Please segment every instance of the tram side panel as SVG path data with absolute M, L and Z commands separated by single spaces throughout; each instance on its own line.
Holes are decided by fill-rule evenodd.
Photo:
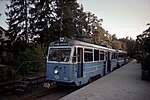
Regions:
M 85 84 L 92 78 L 98 75 L 101 76 L 103 76 L 109 72 L 111 72 L 115 67 L 116 69 L 117 63 L 122 66 L 122 63 L 121 58 L 120 60 L 118 56 L 118 61 L 114 51 L 115 53 L 115 50 L 87 43 L 83 43 L 79 41 L 76 42 L 70 42 L 75 44 L 64 43 L 62 44 L 67 46 L 61 46 L 61 43 L 57 43 L 57 45 L 50 48 L 52 48 L 53 49 L 49 49 L 49 53 L 52 57 L 51 56 L 51 60 L 47 60 L 47 67 L 46 72 L 47 80 L 51 80 L 60 83 L 72 84 L 74 83 L 78 86 Z M 58 60 L 61 55 L 61 53 L 64 53 L 69 56 L 69 60 L 65 61 Z M 57 56 L 55 60 L 56 53 L 58 57 Z M 54 55 L 54 59 L 53 57 Z
M 84 48 L 84 49 L 83 53 L 78 53 L 81 52 L 82 52 L 82 50 L 78 50 L 79 48 L 77 47 L 77 51 L 76 49 L 78 55 L 77 60 L 77 65 L 75 69 L 74 70 L 76 69 L 77 72 L 77 76 L 77 77 L 75 77 L 74 81 L 75 81 L 76 85 L 81 85 L 85 84 L 92 78 L 98 75 L 99 76 L 103 76 L 105 73 L 104 52 L 102 53 L 104 54 L 99 53 L 99 50 L 97 50 L 93 52 L 93 51 L 92 47 L 91 49 Z M 83 61 L 82 60 L 81 61 L 82 57 L 79 56 L 82 56 L 78 54 L 83 54 Z M 81 70 L 82 68 L 80 67 L 83 67 L 83 70 Z M 101 55 L 101 58 L 98 57 Z M 73 73 L 75 74 L 76 72 Z
M 73 82 L 73 76 L 71 75 L 73 75 L 72 71 L 73 67 L 73 64 L 64 64 L 60 63 L 62 64 L 51 63 L 47 63 L 46 75 L 46 77 L 47 75 L 46 80 L 49 80 L 57 82 L 67 83 L 70 84 L 68 83 L 72 84 Z
M 106 74 L 111 72 L 116 69 L 117 69 L 117 52 L 115 50 L 111 51 L 112 50 L 106 50 L 105 53 L 105 57 L 104 66 Z
M 111 71 L 115 70 L 117 67 L 117 53 L 116 52 L 112 52 L 111 55 L 111 59 L 110 57 L 111 61 Z
M 120 67 L 126 63 L 126 62 L 127 56 L 126 58 L 127 54 L 127 53 L 120 50 L 118 51 L 117 64 L 119 67 Z

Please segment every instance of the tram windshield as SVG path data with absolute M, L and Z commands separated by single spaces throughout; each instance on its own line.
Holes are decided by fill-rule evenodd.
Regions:
M 70 57 L 71 49 L 69 48 L 51 48 L 49 52 L 48 60 L 51 61 L 55 61 L 68 62 Z

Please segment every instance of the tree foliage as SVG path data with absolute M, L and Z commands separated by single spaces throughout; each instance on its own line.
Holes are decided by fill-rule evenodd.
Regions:
M 136 53 L 135 50 L 135 40 L 131 39 L 133 38 L 125 37 L 127 38 L 118 39 L 121 41 L 126 44 L 123 45 L 127 45 L 122 48 L 126 48 L 125 49 L 128 53 L 128 57 L 129 55 L 132 59 L 134 57 Z
M 79 5 L 76 0 L 11 0 L 11 1 L 10 5 L 6 5 L 8 10 L 6 13 L 7 17 L 7 22 L 9 26 L 8 32 L 11 34 L 13 38 L 12 47 L 12 51 L 15 59 L 19 58 L 18 59 L 17 62 L 21 62 L 25 60 L 37 60 L 36 57 L 32 57 L 32 53 L 33 55 L 37 52 L 32 48 L 37 48 L 36 45 L 41 45 L 41 50 L 44 46 L 45 52 L 47 49 L 47 47 L 50 42 L 62 37 L 74 38 L 75 39 L 83 37 L 88 39 L 92 43 L 117 49 L 125 50 L 129 51 L 131 56 L 132 52 L 132 50 L 130 50 L 135 42 L 131 39 L 126 38 L 121 39 L 117 39 L 116 35 L 110 35 L 101 25 L 103 19 L 99 19 L 96 15 L 91 12 L 84 12 L 84 8 L 83 5 Z M 130 49 L 127 49 L 127 47 L 130 48 Z
M 144 47 L 146 53 L 147 51 L 150 55 L 150 37 L 147 37 L 144 42 Z
M 15 69 L 21 65 L 24 61 L 33 61 L 42 62 L 43 60 L 44 52 L 43 51 L 43 47 L 42 49 L 40 45 L 36 45 L 36 46 L 31 45 L 31 46 L 26 47 L 26 49 L 22 51 L 20 50 L 17 51 L 19 52 L 14 52 L 13 54 L 13 58 L 11 62 L 11 66 L 14 66 Z
M 58 0 L 32 0 L 32 7 L 30 9 L 30 16 L 31 14 L 30 22 L 30 26 L 29 26 L 31 34 L 33 35 L 31 36 L 32 40 L 33 40 L 43 44 L 47 44 L 48 40 L 52 40 L 51 39 L 50 37 L 54 37 L 54 35 L 50 29 L 52 26 L 52 24 L 58 20 L 57 10 L 58 8 L 57 9 L 57 4 Z M 59 33 L 54 34 L 56 35 Z M 37 36 L 36 38 L 34 37 Z
M 29 19 L 28 21 L 29 16 L 28 15 L 29 1 L 27 0 L 11 0 L 11 4 L 9 5 L 7 5 L 8 12 L 6 12 L 6 16 L 8 17 L 7 20 L 7 22 L 9 26 L 8 32 L 15 38 L 12 39 L 17 40 L 15 39 L 20 39 L 20 40 L 28 42 L 28 34 L 29 30 L 28 27 Z
M 144 31 L 143 32 L 143 33 L 137 36 L 136 43 L 136 49 L 137 47 L 136 51 L 141 52 L 145 52 L 150 53 L 150 27 Z
M 148 29 L 144 31 L 145 35 L 146 33 L 147 35 L 144 41 L 144 48 L 146 53 L 147 51 L 150 55 L 150 26 Z

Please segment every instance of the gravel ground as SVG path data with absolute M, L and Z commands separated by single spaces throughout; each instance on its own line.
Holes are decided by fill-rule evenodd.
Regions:
M 113 72 L 92 83 L 70 94 L 60 99 L 61 100 L 150 100 L 150 81 L 145 81 L 141 80 L 141 68 L 140 64 L 136 63 L 136 62 L 134 59 L 133 61 L 120 68 Z

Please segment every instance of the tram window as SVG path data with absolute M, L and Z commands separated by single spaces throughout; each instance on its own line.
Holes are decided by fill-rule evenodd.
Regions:
M 104 60 L 104 51 L 100 51 L 100 60 Z
M 116 59 L 116 55 L 115 57 L 116 54 L 114 52 L 114 57 L 112 58 Z
M 92 61 L 93 61 L 93 50 L 91 49 L 85 49 L 84 52 L 84 60 L 85 62 Z
M 120 52 L 118 55 L 119 59 L 120 57 Z
M 116 59 L 116 53 L 112 53 L 112 59 Z
M 119 53 L 119 56 L 118 56 L 121 60 L 124 56 L 124 54 L 123 53 Z
M 114 53 L 112 53 L 112 59 L 116 59 L 114 57 Z
M 119 54 L 119 58 L 122 58 L 122 54 L 120 52 Z
M 98 61 L 99 59 L 99 50 L 94 50 L 94 61 Z
M 115 53 L 111 53 L 111 59 L 113 59 L 113 54 Z
M 49 54 L 48 60 L 51 61 L 57 61 L 68 62 L 70 57 L 71 49 L 69 48 L 51 48 Z
M 124 58 L 124 54 L 122 52 L 122 58 Z
M 115 59 L 117 59 L 117 55 L 119 54 L 115 53 Z
M 76 52 L 76 48 L 74 48 L 74 52 L 72 62 L 75 63 L 76 61 L 76 55 L 77 57 Z

